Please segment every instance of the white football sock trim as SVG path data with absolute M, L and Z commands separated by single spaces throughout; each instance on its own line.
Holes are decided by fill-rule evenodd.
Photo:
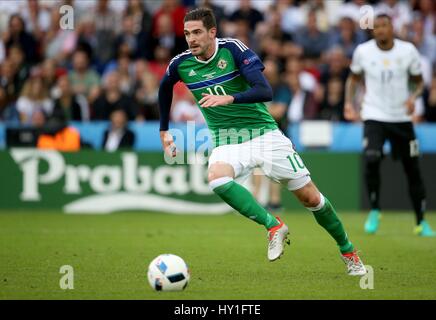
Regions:
M 221 177 L 213 180 L 209 182 L 209 186 L 213 191 L 216 188 L 228 183 L 228 182 L 233 181 L 233 178 L 226 176 L 225 177 Z
M 325 203 L 325 197 L 320 192 L 320 203 L 315 207 L 306 207 L 308 210 L 312 211 L 316 211 L 320 210 L 324 207 Z

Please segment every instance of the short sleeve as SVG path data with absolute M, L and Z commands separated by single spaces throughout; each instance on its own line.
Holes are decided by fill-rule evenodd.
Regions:
M 360 74 L 364 71 L 363 70 L 361 55 L 361 50 L 359 45 L 354 52 L 353 54 L 352 61 L 350 67 L 351 71 L 355 74 Z
M 421 57 L 418 51 L 415 47 L 416 46 L 411 45 L 411 56 L 410 54 L 411 59 L 409 67 L 409 74 L 413 76 L 417 76 L 422 74 Z

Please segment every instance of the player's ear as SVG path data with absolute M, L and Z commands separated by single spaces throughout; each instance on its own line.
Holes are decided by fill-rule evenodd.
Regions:
M 215 27 L 211 27 L 213 28 L 209 29 L 209 34 L 212 38 L 215 37 L 216 37 L 217 33 L 217 28 Z

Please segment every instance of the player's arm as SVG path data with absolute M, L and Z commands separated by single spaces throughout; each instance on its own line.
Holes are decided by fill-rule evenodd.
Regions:
M 176 157 L 176 147 L 172 135 L 168 132 L 169 126 L 170 117 L 170 113 L 173 95 L 173 87 L 177 79 L 174 79 L 174 77 L 169 76 L 167 71 L 160 84 L 158 95 L 159 104 L 160 120 L 160 137 L 163 149 L 165 153 L 172 157 Z
M 423 75 L 411 75 L 409 78 L 409 85 L 411 92 L 411 93 L 405 104 L 406 104 L 407 109 L 407 113 L 410 115 L 414 113 L 416 100 L 423 94 L 425 86 L 422 76 Z
M 345 88 L 345 97 L 344 114 L 344 118 L 349 121 L 359 121 L 360 117 L 354 105 L 355 97 L 359 83 L 362 81 L 363 69 L 361 59 L 362 61 L 362 55 L 360 52 L 360 46 L 355 49 L 350 67 L 351 71 L 346 81 Z
M 424 82 L 422 76 L 421 59 L 420 55 L 418 51 L 415 47 L 411 45 L 411 51 L 410 55 L 411 59 L 410 65 L 408 70 L 409 74 L 409 84 L 410 94 L 405 104 L 407 109 L 407 113 L 410 115 L 414 113 L 416 100 L 422 95 L 425 87 Z
M 264 67 L 259 57 L 252 50 L 247 48 L 243 43 L 235 39 L 230 42 L 226 48 L 230 50 L 241 75 L 249 83 L 250 87 L 248 90 L 231 95 L 221 96 L 210 95 L 204 93 L 202 99 L 198 102 L 202 107 L 206 107 L 222 105 L 226 105 L 232 103 L 251 103 L 271 101 L 273 96 L 273 93 L 271 87 L 262 72 Z
M 356 93 L 357 92 L 357 88 L 362 79 L 362 75 L 351 72 L 346 81 L 345 88 L 345 97 L 344 114 L 344 118 L 349 121 L 357 121 L 360 119 L 358 114 L 354 106 L 354 102 Z
M 247 81 L 250 85 L 250 89 L 233 95 L 226 95 L 222 96 L 214 95 L 203 93 L 203 98 L 198 102 L 203 107 L 210 107 L 229 104 L 234 103 L 251 103 L 271 101 L 273 93 L 272 94 L 272 89 L 262 72 L 259 70 L 255 70 L 242 75 Z

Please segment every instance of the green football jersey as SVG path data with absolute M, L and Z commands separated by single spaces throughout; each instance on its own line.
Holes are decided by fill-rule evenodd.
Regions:
M 166 74 L 174 83 L 180 80 L 185 83 L 197 102 L 202 99 L 202 93 L 217 95 L 232 95 L 249 90 L 250 86 L 243 74 L 256 70 L 263 70 L 264 66 L 257 55 L 237 39 L 216 39 L 217 49 L 212 57 L 206 61 L 199 60 L 191 54 L 189 50 L 177 56 L 171 61 Z M 263 134 L 265 131 L 277 129 L 277 124 L 268 111 L 265 103 L 259 102 L 257 103 L 234 103 L 229 105 L 204 108 L 199 106 L 202 113 L 211 132 L 213 143 L 216 146 L 227 144 L 241 143 Z

